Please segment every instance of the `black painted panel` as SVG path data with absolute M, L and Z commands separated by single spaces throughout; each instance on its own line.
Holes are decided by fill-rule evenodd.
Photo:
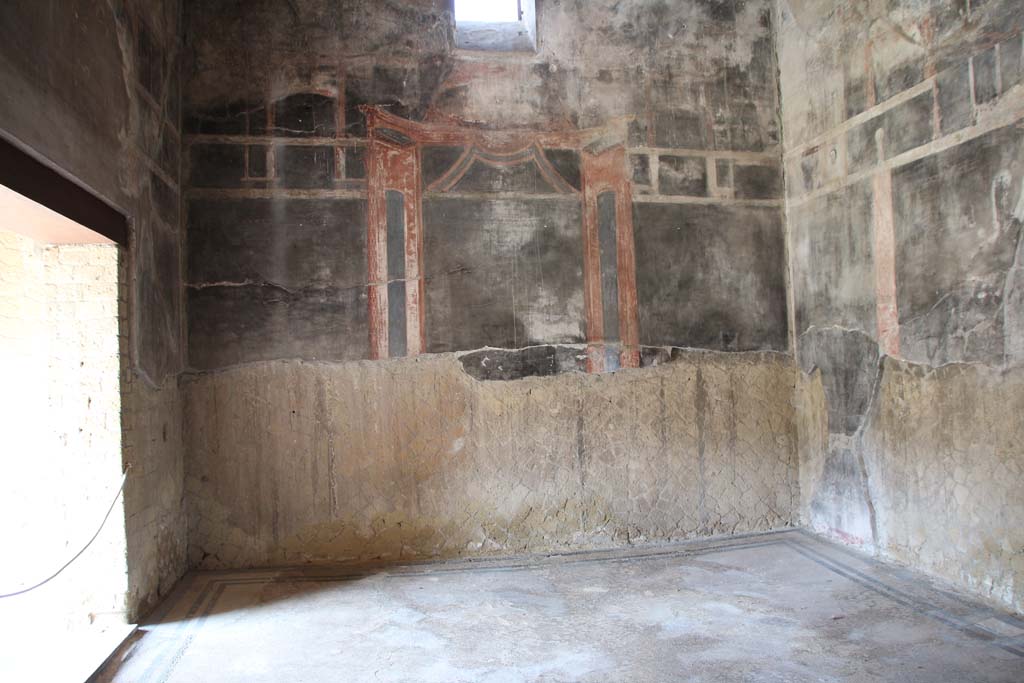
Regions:
M 976 361 L 997 364 L 1004 362 L 1004 325 L 1016 318 L 1004 315 L 1007 274 L 1015 258 L 1022 227 L 1019 215 L 1024 183 L 1024 131 L 1012 125 L 894 170 L 893 179 L 898 303 L 902 354 L 910 360 L 935 364 Z
M 786 350 L 787 332 L 783 238 L 781 212 L 774 208 L 759 208 L 635 203 L 634 210 L 641 344 L 655 346 L 675 346 L 730 350 Z
M 706 160 L 702 157 L 670 156 L 664 156 L 659 157 L 659 187 L 662 194 L 703 197 L 708 196 Z
M 1001 79 L 1001 89 L 1003 93 L 1020 83 L 1024 75 L 1024 36 L 1016 35 L 1000 44 L 999 49 L 999 58 Z
M 389 280 L 402 279 L 405 275 L 405 198 L 402 192 L 392 190 L 387 190 L 385 199 L 386 211 L 387 245 L 387 276 Z
M 940 116 L 941 131 L 943 135 L 952 133 L 974 123 L 974 112 L 971 93 L 969 63 L 964 61 L 938 74 L 937 79 L 937 94 Z
M 268 145 L 250 145 L 248 149 L 248 172 L 250 177 L 257 178 L 266 178 L 268 169 L 267 164 Z
M 345 177 L 348 179 L 366 179 L 366 174 L 365 160 L 366 154 L 365 148 L 359 147 L 349 147 L 344 150 L 345 160 Z
M 189 149 L 190 174 L 189 179 L 191 186 L 201 188 L 236 188 L 242 185 L 242 179 L 245 174 L 245 147 L 241 145 L 219 144 L 193 144 Z
M 388 339 L 389 357 L 396 358 L 405 356 L 407 352 L 406 281 L 396 281 L 388 283 L 388 323 L 389 335 Z
M 566 372 L 580 372 L 586 369 L 586 353 L 582 349 L 560 346 L 537 346 L 524 349 L 511 350 L 499 349 L 488 349 L 465 354 L 459 358 L 465 372 L 478 380 L 491 381 L 505 381 L 521 379 L 528 377 L 551 376 Z
M 478 160 L 474 162 L 464 176 L 451 191 L 470 193 L 516 192 L 531 194 L 543 194 L 556 192 L 555 188 L 543 177 L 536 163 L 530 158 L 526 162 L 512 166 L 493 166 Z
M 598 196 L 598 228 L 600 259 L 600 272 L 603 320 L 603 340 L 609 342 L 617 342 L 620 338 L 618 299 L 617 227 L 616 222 L 616 196 L 614 192 L 605 192 Z
M 327 189 L 333 185 L 334 171 L 334 148 L 325 146 L 304 146 L 284 145 L 275 147 L 275 186 L 284 188 L 307 189 Z
M 199 134 L 239 135 L 248 132 L 251 115 L 250 110 L 254 108 L 252 104 L 241 101 L 236 101 L 200 109 L 192 109 L 185 117 L 184 126 L 186 133 Z
M 650 165 L 650 157 L 645 154 L 632 154 L 630 158 L 631 177 L 633 182 L 637 184 L 647 186 L 652 185 L 652 181 Z
M 188 233 L 188 282 L 195 284 L 221 282 L 272 282 L 291 289 L 315 286 L 349 287 L 366 284 L 366 200 L 346 199 L 226 199 L 194 199 L 189 202 Z
M 432 352 L 479 349 L 485 346 L 512 348 L 551 343 L 580 343 L 584 337 L 581 208 L 577 198 L 551 200 L 469 200 L 435 197 L 424 202 L 427 349 Z
M 797 332 L 802 333 L 812 326 L 820 327 L 837 326 L 859 330 L 872 336 L 876 334 L 876 305 L 872 218 L 872 188 L 870 179 L 818 197 L 791 208 L 789 214 L 792 244 L 793 276 Z
M 782 197 L 782 179 L 779 167 L 772 165 L 747 165 L 735 164 L 734 169 L 734 183 L 735 197 L 747 199 L 777 199 Z M 718 183 L 721 185 L 721 178 Z
M 427 187 L 445 175 L 452 167 L 460 157 L 464 151 L 463 147 L 443 146 L 426 146 L 421 149 L 422 169 L 422 186 Z
M 578 190 L 581 189 L 581 159 L 578 151 L 569 149 L 545 149 L 544 153 L 547 160 L 567 183 L 572 187 Z
M 974 55 L 973 60 L 975 95 L 975 101 L 979 104 L 985 104 L 995 99 L 999 93 L 997 82 L 997 62 L 995 48 L 991 48 L 978 55 Z
M 803 371 L 809 373 L 816 369 L 821 370 L 823 386 L 827 398 L 829 429 L 830 433 L 852 435 L 859 429 L 869 408 L 878 373 L 879 349 L 873 338 L 864 332 L 833 327 L 814 329 L 800 336 L 798 342 L 800 363 Z
M 274 126 L 270 134 L 281 136 L 304 137 L 329 137 L 334 135 L 337 127 L 337 103 L 333 98 L 315 93 L 300 93 L 283 98 L 274 103 Z
M 293 358 L 324 360 L 360 360 L 368 357 L 367 299 L 365 287 L 312 289 L 289 291 L 273 286 L 246 285 L 230 287 L 215 286 L 202 289 L 190 289 L 188 301 L 189 339 L 189 364 L 196 369 L 212 369 L 251 361 Z
M 877 151 L 876 133 L 879 129 L 884 130 L 884 150 L 887 159 L 931 141 L 933 130 L 933 93 L 929 90 L 895 107 L 849 131 L 847 135 L 848 161 L 850 173 L 863 170 L 879 162 Z
M 681 110 L 658 112 L 655 117 L 655 146 L 690 149 L 709 149 L 707 124 L 702 115 L 696 112 Z

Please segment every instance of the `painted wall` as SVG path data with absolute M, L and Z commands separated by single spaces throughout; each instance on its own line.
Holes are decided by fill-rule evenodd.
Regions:
M 251 3 L 187 2 L 185 108 L 188 226 L 189 364 L 201 370 L 272 359 L 354 360 L 378 356 L 367 340 L 375 323 L 373 288 L 382 280 L 414 283 L 408 276 L 372 272 L 366 194 L 372 151 L 363 105 L 375 105 L 401 118 L 462 131 L 462 137 L 444 144 L 415 139 L 417 168 L 410 186 L 421 192 L 423 297 L 392 313 L 406 316 L 396 334 L 423 326 L 421 348 L 431 352 L 594 342 L 586 309 L 589 273 L 583 226 L 587 158 L 616 147 L 625 151 L 619 172 L 630 187 L 636 282 L 623 280 L 623 262 L 597 277 L 621 279 L 619 290 L 639 311 L 638 340 L 610 328 L 595 338 L 614 343 L 738 350 L 787 349 L 776 67 L 768 2 L 556 2 L 538 3 L 539 46 L 536 53 L 485 53 L 454 50 L 451 14 L 443 0 L 398 3 L 259 0 Z M 537 154 L 509 154 L 531 136 L 542 136 Z M 416 338 L 390 356 L 414 352 Z
M 456 51 L 447 2 L 186 2 L 185 140 L 187 227 L 188 363 L 195 372 L 185 385 L 191 561 L 205 568 L 331 559 L 404 558 L 597 546 L 788 526 L 796 493 L 790 363 L 774 353 L 788 349 L 776 65 L 769 2 L 538 1 L 538 49 L 534 54 Z M 683 347 L 745 353 L 718 357 Z M 587 374 L 621 367 L 637 368 L 606 376 Z
M 435 354 L 412 359 L 342 363 L 280 361 L 253 363 L 185 380 L 191 561 L 198 566 L 212 568 L 328 561 L 388 561 L 603 547 L 788 527 L 798 504 L 794 406 L 778 396 L 792 396 L 795 367 L 785 354 L 691 352 L 658 367 L 604 374 L 569 373 L 504 382 L 470 378 L 453 354 Z
M 1019 410 L 1024 400 L 1019 379 L 1022 356 L 1021 234 L 1024 217 L 1024 63 L 1021 58 L 1024 17 L 1016 1 L 960 2 L 821 3 L 780 0 L 777 11 L 793 318 L 797 361 L 803 371 L 799 394 L 802 519 L 815 530 L 936 574 L 1013 609 L 1024 610 L 1024 467 Z
M 124 329 L 127 353 L 122 380 L 124 461 L 133 464 L 124 497 L 128 538 L 129 577 L 127 606 L 131 619 L 168 591 L 185 569 L 185 527 L 181 497 L 183 490 L 183 456 L 176 379 L 182 363 L 182 316 L 179 211 L 180 108 L 179 66 L 180 4 L 175 0 L 161 1 L 14 0 L 0 4 L 0 122 L 2 132 L 71 175 L 129 216 L 131 223 L 131 248 L 122 278 L 128 315 Z

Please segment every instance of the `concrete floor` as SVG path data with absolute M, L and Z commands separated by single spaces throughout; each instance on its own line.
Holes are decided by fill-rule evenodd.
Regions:
M 1024 622 L 936 586 L 916 573 L 867 559 L 796 530 L 773 534 L 613 552 L 393 567 L 360 575 L 327 569 L 194 574 L 187 578 L 156 617 L 116 654 L 98 681 L 246 681 L 511 682 L 534 681 L 1024 681 Z

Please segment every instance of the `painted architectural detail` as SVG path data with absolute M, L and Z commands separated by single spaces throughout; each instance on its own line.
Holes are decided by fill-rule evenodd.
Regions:
M 424 317 L 423 196 L 431 196 L 578 195 L 582 208 L 583 268 L 588 372 L 601 372 L 640 365 L 632 197 L 623 132 L 614 127 L 564 133 L 485 131 L 456 125 L 419 123 L 400 118 L 376 107 L 364 107 L 369 136 L 368 169 L 368 293 L 370 352 L 373 359 L 419 354 L 426 350 Z M 395 237 L 404 219 L 404 268 L 397 268 L 392 252 L 402 242 Z M 389 337 L 405 329 L 405 348 Z M 390 300 L 404 291 L 404 306 Z
M 598 154 L 583 153 L 585 304 L 587 321 L 588 371 L 594 372 L 639 366 L 639 331 L 633 230 L 632 185 L 628 178 L 625 151 L 620 145 Z M 617 278 L 614 294 L 602 285 L 602 242 L 601 238 L 602 200 L 610 194 L 615 198 L 610 208 L 615 215 L 607 217 L 613 225 L 616 246 L 615 255 Z M 604 312 L 617 310 L 618 321 L 605 320 Z M 617 301 L 605 302 L 606 296 L 615 296 Z M 620 346 L 607 346 L 613 340 L 619 341 Z M 617 335 L 609 334 L 617 322 Z
M 393 129 L 378 125 L 370 110 L 367 117 L 370 124 L 370 140 L 368 156 L 368 214 L 367 257 L 369 281 L 368 294 L 370 353 L 373 360 L 391 357 L 391 350 L 402 346 L 389 340 L 389 331 L 405 329 L 404 355 L 417 355 L 423 351 L 423 280 L 421 274 L 422 252 L 422 207 L 421 202 L 419 150 L 412 140 L 407 141 L 393 134 Z M 394 192 L 401 197 L 404 240 L 389 239 L 388 194 Z M 404 268 L 396 268 L 394 257 L 389 258 L 388 247 L 404 244 Z M 389 294 L 399 295 L 403 289 L 405 299 L 404 306 L 389 305 Z M 392 315 L 405 315 L 404 325 L 389 320 Z M 388 287 L 390 283 L 399 283 L 403 286 Z M 398 229 L 393 221 L 392 230 Z

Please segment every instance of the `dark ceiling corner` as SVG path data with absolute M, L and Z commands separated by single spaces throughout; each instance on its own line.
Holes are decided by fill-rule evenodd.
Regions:
M 0 137 L 0 184 L 124 246 L 128 246 L 128 224 L 126 216 L 87 190 L 7 140 Z

